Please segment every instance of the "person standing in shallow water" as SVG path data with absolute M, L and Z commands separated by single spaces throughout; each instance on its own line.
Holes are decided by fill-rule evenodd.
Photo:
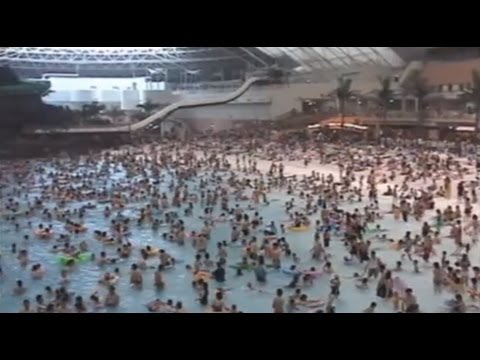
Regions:
M 444 180 L 445 196 L 446 199 L 451 199 L 451 180 L 449 176 L 446 176 Z
M 198 300 L 199 302 L 202 306 L 206 306 L 208 305 L 209 291 L 209 286 L 207 282 L 202 282 L 202 286 L 199 292 L 199 296 Z
M 267 279 L 267 272 L 265 268 L 264 262 L 264 258 L 263 256 L 259 256 L 258 260 L 258 264 L 255 266 L 254 271 L 255 277 L 257 281 L 258 282 L 264 284 L 262 283 L 266 283 Z
M 413 289 L 409 288 L 405 290 L 405 295 L 403 303 L 403 309 L 405 313 L 417 313 L 419 312 L 419 308 L 416 297 L 413 294 Z
M 377 285 L 377 296 L 384 299 L 388 299 L 392 297 L 393 295 L 393 282 L 391 272 L 389 270 L 382 274 L 379 281 Z
M 118 294 L 117 295 L 116 290 L 114 286 L 110 286 L 108 290 L 108 294 L 106 295 L 105 302 L 105 306 L 108 307 L 118 307 L 118 306 L 120 302 L 120 298 Z
M 212 274 L 216 282 L 223 283 L 225 282 L 225 270 L 220 262 L 217 263 L 217 268 L 214 270 Z
M 372 302 L 364 311 L 363 309 L 363 313 L 374 313 L 377 305 L 375 302 Z
M 435 293 L 439 293 L 442 291 L 442 287 L 444 282 L 444 272 L 439 263 L 436 261 L 433 265 L 433 279 L 434 291 Z
M 274 299 L 272 304 L 273 312 L 276 313 L 284 313 L 285 301 L 283 298 L 283 290 L 281 289 L 277 289 L 276 293 L 276 297 Z
M 388 243 L 391 240 L 395 241 L 393 237 L 394 233 L 386 234 L 384 239 L 382 234 L 382 239 L 378 235 L 373 238 L 369 234 L 365 234 L 365 237 L 368 237 L 363 243 L 356 240 L 360 240 L 362 232 L 360 228 L 367 224 L 364 222 L 364 215 L 359 214 L 362 212 L 359 211 L 350 215 L 351 219 L 349 221 L 342 221 L 346 217 L 340 213 L 346 201 L 356 202 L 356 195 L 360 196 L 358 208 L 363 209 L 366 203 L 362 203 L 361 191 L 365 192 L 365 186 L 360 185 L 357 180 L 352 177 L 366 177 L 357 172 L 358 171 L 351 168 L 353 163 L 365 169 L 359 171 L 364 171 L 364 174 L 368 174 L 371 171 L 369 163 L 373 163 L 373 160 L 377 160 L 375 174 L 371 176 L 369 183 L 372 185 L 378 183 L 376 191 L 379 194 L 383 192 L 383 187 L 388 186 L 383 184 L 383 178 L 388 181 L 391 177 L 386 176 L 382 167 L 386 162 L 380 161 L 381 155 L 375 154 L 376 149 L 371 149 L 369 152 L 374 153 L 369 155 L 361 153 L 365 149 L 349 149 L 352 153 L 345 156 L 346 154 L 341 154 L 342 150 L 338 150 L 333 165 L 340 163 L 345 164 L 346 172 L 348 175 L 345 177 L 345 188 L 340 190 L 335 189 L 331 181 L 334 181 L 333 177 L 320 185 L 314 179 L 306 179 L 307 185 L 305 188 L 299 189 L 299 181 L 293 178 L 285 179 L 284 181 L 274 177 L 277 175 L 273 170 L 274 176 L 267 180 L 268 184 L 261 184 L 262 180 L 259 181 L 254 174 L 251 173 L 248 181 L 243 177 L 245 174 L 230 174 L 232 179 L 227 183 L 220 173 L 223 171 L 222 164 L 228 161 L 221 152 L 226 149 L 222 148 L 222 144 L 216 144 L 208 149 L 209 144 L 205 144 L 206 152 L 211 157 L 210 165 L 202 160 L 202 163 L 198 162 L 192 158 L 187 161 L 181 153 L 179 147 L 168 144 L 168 148 L 161 151 L 164 154 L 161 156 L 163 159 L 161 164 L 156 165 L 159 168 L 167 169 L 169 173 L 168 177 L 172 177 L 172 179 L 160 179 L 160 176 L 156 175 L 158 183 L 153 185 L 160 185 L 163 182 L 168 185 L 168 182 L 172 183 L 172 190 L 166 194 L 167 209 L 172 207 L 168 203 L 172 203 L 174 199 L 174 206 L 185 206 L 191 203 L 193 210 L 199 210 L 198 202 L 200 201 L 199 179 L 195 179 L 198 176 L 203 184 L 200 185 L 200 191 L 203 191 L 205 194 L 203 201 L 208 203 L 208 211 L 205 211 L 205 220 L 208 221 L 208 226 L 211 231 L 211 239 L 219 242 L 220 238 L 215 237 L 222 236 L 218 258 L 222 260 L 222 267 L 230 273 L 226 266 L 235 264 L 244 256 L 242 251 L 246 244 L 250 243 L 248 254 L 251 257 L 246 261 L 246 269 L 239 271 L 235 277 L 236 281 L 245 282 L 255 280 L 252 277 L 253 274 L 259 283 L 263 282 L 262 291 L 265 294 L 270 290 L 275 292 L 276 286 L 265 283 L 267 275 L 271 277 L 267 280 L 275 282 L 282 276 L 285 282 L 291 280 L 290 286 L 293 290 L 300 286 L 313 286 L 316 291 L 321 284 L 312 283 L 311 278 L 321 273 L 321 271 L 312 271 L 316 275 L 302 276 L 307 267 L 300 258 L 298 262 L 295 260 L 298 257 L 292 253 L 282 240 L 275 240 L 274 236 L 279 234 L 274 231 L 270 234 L 265 234 L 273 237 L 267 243 L 262 243 L 262 239 L 260 239 L 258 247 L 255 242 L 251 243 L 250 236 L 261 236 L 259 231 L 262 228 L 262 214 L 264 216 L 263 223 L 269 223 L 274 215 L 263 211 L 263 208 L 259 206 L 256 210 L 249 210 L 254 201 L 249 200 L 249 195 L 255 186 L 258 192 L 267 191 L 267 193 L 277 192 L 278 188 L 281 192 L 285 193 L 280 187 L 286 188 L 287 186 L 290 188 L 292 200 L 289 201 L 290 212 L 294 212 L 298 204 L 301 207 L 306 197 L 307 204 L 310 197 L 314 198 L 318 196 L 321 200 L 318 205 L 320 209 L 325 205 L 327 208 L 324 213 L 330 213 L 331 221 L 328 223 L 326 221 L 324 227 L 318 226 L 319 237 L 317 240 L 320 245 L 314 250 L 314 258 L 318 260 L 331 261 L 334 268 L 338 267 L 344 258 L 343 256 L 337 256 L 338 251 L 347 251 L 353 248 L 355 250 L 350 258 L 354 258 L 353 262 L 345 265 L 354 265 L 348 268 L 341 266 L 337 268 L 342 271 L 342 275 L 347 275 L 347 278 L 352 268 L 366 271 L 360 275 L 358 274 L 353 276 L 362 282 L 360 289 L 368 295 L 375 295 L 375 283 L 373 289 L 368 286 L 368 276 L 370 279 L 375 278 L 375 282 L 380 280 L 378 278 L 382 278 L 382 282 L 378 284 L 379 296 L 387 300 L 390 294 L 390 278 L 380 261 L 376 263 L 372 255 L 369 260 L 366 256 L 370 251 L 367 241 L 370 240 L 373 248 L 381 245 L 387 245 L 388 249 L 382 249 L 382 259 L 386 261 L 385 267 L 392 268 L 395 262 L 389 255 L 394 255 L 397 248 L 405 250 L 405 256 L 403 256 L 403 267 L 399 266 L 398 271 L 403 271 L 404 274 L 409 274 L 404 276 L 414 276 L 418 278 L 423 277 L 426 282 L 434 280 L 434 289 L 441 289 L 442 286 L 446 286 L 445 283 L 457 287 L 461 291 L 462 287 L 466 287 L 466 283 L 471 271 L 470 267 L 477 267 L 472 265 L 478 265 L 476 256 L 472 255 L 467 259 L 454 259 L 445 252 L 444 258 L 441 263 L 446 272 L 448 269 L 450 279 L 443 279 L 441 273 L 437 276 L 435 273 L 437 271 L 433 269 L 434 274 L 423 269 L 419 272 L 418 262 L 422 259 L 418 257 L 422 255 L 421 245 L 423 240 L 417 236 L 419 229 L 415 221 L 411 225 L 412 236 L 408 236 L 400 243 L 392 243 L 392 250 Z M 196 218 L 193 211 L 188 218 L 191 219 L 187 225 L 182 222 L 181 212 L 179 216 L 172 211 L 167 219 L 165 219 L 165 212 L 161 212 L 161 209 L 155 208 L 153 201 L 152 205 L 155 210 L 150 211 L 145 208 L 141 216 L 143 219 L 139 222 L 137 227 L 137 218 L 131 218 L 130 226 L 128 226 L 128 222 L 118 219 L 116 229 L 105 232 L 103 236 L 100 232 L 98 241 L 105 241 L 106 245 L 113 245 L 118 242 L 117 258 L 113 258 L 115 249 L 113 248 L 101 248 L 106 254 L 103 261 L 101 256 L 100 262 L 109 267 L 113 261 L 123 258 L 125 262 L 119 260 L 118 265 L 127 276 L 118 279 L 119 286 L 118 288 L 125 292 L 125 296 L 130 297 L 132 292 L 136 297 L 151 296 L 151 291 L 145 291 L 141 293 L 126 289 L 129 283 L 128 268 L 132 263 L 136 263 L 142 274 L 144 269 L 148 278 L 149 276 L 154 276 L 154 269 L 150 270 L 151 267 L 157 268 L 158 260 L 153 256 L 156 251 L 151 252 L 147 257 L 140 258 L 137 250 L 141 250 L 136 247 L 133 249 L 123 243 L 128 240 L 127 236 L 132 236 L 135 239 L 135 246 L 143 236 L 137 236 L 137 233 L 143 231 L 142 229 L 148 229 L 150 222 L 157 221 L 159 231 L 163 227 L 171 227 L 171 230 L 165 230 L 165 239 L 176 240 L 174 235 L 177 234 L 177 237 L 183 237 L 181 232 L 185 231 L 185 240 L 190 241 L 192 238 L 197 238 L 197 235 L 193 236 L 194 233 L 204 234 L 200 242 L 199 250 L 202 250 L 203 247 L 202 243 L 205 238 L 205 251 L 204 262 L 201 255 L 192 267 L 199 272 L 198 278 L 210 281 L 221 278 L 221 273 L 210 273 L 210 270 L 216 269 L 215 264 L 209 265 L 213 261 L 208 253 L 211 250 L 212 244 L 208 242 L 207 231 L 200 230 L 202 226 L 200 221 L 197 225 L 192 224 L 193 219 Z M 408 178 L 403 180 L 405 184 L 404 190 L 401 190 L 400 186 L 392 183 L 389 185 L 395 186 L 395 189 L 398 187 L 398 201 L 405 200 L 407 215 L 422 215 L 423 211 L 417 211 L 420 206 L 415 206 L 428 200 L 436 200 L 436 198 L 445 196 L 444 189 L 439 189 L 438 187 L 432 189 L 420 189 L 415 187 L 418 185 L 424 188 L 429 184 L 424 184 L 433 178 L 445 177 L 443 164 L 434 164 L 428 161 L 429 156 L 424 154 L 420 158 L 414 154 L 411 157 L 411 162 L 407 149 L 402 149 L 402 146 L 397 150 L 404 153 L 406 175 L 399 175 L 400 170 L 395 163 L 392 164 L 392 179 L 390 180 L 392 182 L 395 180 L 393 178 L 397 177 L 406 176 Z M 128 217 L 131 212 L 126 211 L 127 207 L 135 207 L 137 205 L 133 203 L 138 201 L 148 201 L 148 198 L 153 196 L 157 197 L 157 207 L 162 207 L 159 201 L 161 193 L 159 189 L 154 189 L 152 184 L 152 191 L 155 191 L 156 195 L 151 194 L 150 181 L 148 172 L 153 170 L 147 168 L 149 166 L 147 160 L 141 162 L 140 165 L 135 165 L 135 157 L 129 155 L 128 164 L 120 164 L 124 162 L 120 157 L 111 161 L 105 165 L 106 169 L 116 162 L 115 167 L 128 167 L 131 178 L 123 182 L 122 178 L 114 181 L 118 183 L 114 185 L 117 189 L 108 189 L 108 185 L 100 185 L 106 187 L 100 191 L 106 194 L 101 196 L 109 202 L 107 193 L 111 191 L 110 197 L 115 197 L 118 204 L 112 204 L 112 213 L 115 213 L 117 209 L 125 208 L 125 214 L 118 214 L 118 218 Z M 74 207 L 70 207 L 70 203 L 83 200 L 80 199 L 83 196 L 73 189 L 65 189 L 70 200 L 63 201 L 61 206 L 64 210 L 53 210 L 52 216 L 49 216 L 50 209 L 42 215 L 42 209 L 33 211 L 34 204 L 31 203 L 32 211 L 34 212 L 27 216 L 35 225 L 39 222 L 35 218 L 38 215 L 44 216 L 46 221 L 50 217 L 53 220 L 55 218 L 66 220 L 67 218 L 76 221 L 81 212 L 85 221 L 84 224 L 91 224 L 93 219 L 90 219 L 96 215 L 89 214 L 88 209 L 80 211 L 74 208 L 80 204 L 72 204 Z M 160 261 L 165 268 L 161 273 L 159 268 L 156 281 L 152 278 L 148 281 L 147 288 L 152 288 L 152 279 L 160 288 L 163 282 L 161 274 L 171 280 L 175 286 L 171 286 L 167 293 L 173 291 L 172 296 L 181 296 L 175 292 L 182 286 L 182 266 L 178 266 L 181 261 L 191 263 L 191 258 L 183 258 L 184 255 L 188 257 L 191 253 L 184 254 L 184 249 L 177 248 L 175 242 L 168 246 L 175 247 L 178 252 L 180 262 L 176 266 L 168 254 L 162 254 L 160 250 Z M 281 271 L 273 271 L 267 274 L 263 262 L 257 261 L 260 256 L 264 256 L 273 262 L 271 254 L 273 245 L 276 241 L 279 243 L 279 254 L 282 261 L 286 262 L 285 271 L 291 264 L 296 264 L 297 267 L 296 271 L 300 272 L 292 277 L 282 274 Z M 450 246 L 453 240 L 445 240 L 443 245 L 440 241 L 437 241 L 435 236 L 430 239 L 431 229 L 427 225 L 422 233 L 425 246 L 423 246 L 423 253 L 425 261 L 430 261 L 430 258 L 435 256 L 433 249 L 440 255 L 445 250 L 445 245 Z M 343 250 L 341 244 L 336 242 L 338 229 L 330 230 L 332 238 L 329 245 L 333 256 L 329 259 L 329 255 L 322 251 L 324 249 L 322 239 L 323 232 L 328 224 L 337 224 L 337 219 L 340 223 L 340 232 L 343 232 L 343 228 L 347 234 L 345 245 L 350 245 L 350 249 Z M 441 228 L 442 221 L 454 222 L 461 219 L 456 217 L 461 215 L 462 206 L 467 218 L 472 212 L 466 211 L 474 201 L 468 201 L 466 198 L 464 204 L 459 202 L 458 211 L 455 209 L 455 213 L 453 214 L 453 210 L 450 211 L 453 215 L 451 217 L 448 211 L 445 216 L 442 215 L 445 206 L 441 201 L 436 207 L 439 207 L 439 217 L 437 219 L 438 230 L 446 230 Z M 100 251 L 94 243 L 93 244 L 88 237 L 83 238 L 83 236 L 78 230 L 76 235 L 72 232 L 71 236 L 76 243 L 84 239 L 88 247 L 83 247 L 80 250 L 81 253 L 86 252 L 90 248 L 96 255 Z M 468 250 L 467 246 L 471 235 L 473 242 L 475 233 L 472 230 L 475 226 L 471 225 L 469 229 L 463 228 L 464 233 L 467 237 L 460 237 L 457 240 L 458 245 L 466 244 L 464 247 L 459 246 L 459 254 L 463 253 Z M 81 280 L 69 272 L 78 272 L 78 269 L 83 267 L 82 263 L 71 260 L 72 266 L 68 267 L 68 277 L 65 277 L 76 290 L 75 283 Z M 457 174 L 452 172 L 448 173 L 447 169 L 446 174 L 451 177 L 455 176 L 454 182 L 452 182 L 452 189 L 458 193 L 457 182 L 463 180 L 465 188 L 463 191 L 466 196 L 470 192 L 468 174 L 463 179 L 458 180 Z M 234 225 L 240 229 L 245 226 L 248 229 L 249 236 L 245 236 L 239 232 L 239 234 L 232 237 L 235 238 L 236 244 L 228 244 L 228 232 Z M 84 299 L 87 299 L 89 294 L 83 293 L 82 294 L 69 295 L 70 298 L 65 300 L 65 309 L 63 311 L 75 310 L 72 308 L 75 296 L 83 296 Z M 350 310 L 350 304 L 355 303 L 348 292 L 342 294 L 342 310 Z M 69 253 L 75 254 L 77 252 L 77 245 L 70 245 L 68 238 L 58 239 L 60 243 L 65 243 L 65 249 Z M 429 292 L 433 294 L 436 291 L 426 285 L 425 290 L 420 294 L 423 300 L 427 295 L 427 301 L 443 301 L 441 297 L 433 297 L 434 300 L 428 299 Z M 295 145 L 293 143 L 287 154 L 279 152 L 275 148 L 269 150 L 271 153 L 279 152 L 279 154 L 274 154 L 276 156 L 295 157 Z M 373 223 L 372 226 L 385 225 L 381 221 L 381 216 L 374 216 L 371 214 L 372 210 L 367 209 L 365 216 L 371 220 L 370 222 L 377 220 L 378 224 Z M 26 224 L 21 223 L 23 216 L 19 215 L 16 219 L 9 220 L 12 231 L 18 227 L 16 223 L 19 223 L 21 227 Z M 402 287 L 402 292 L 393 278 L 394 290 L 402 300 L 404 296 L 404 290 L 407 286 Z M 43 265 L 56 278 L 60 269 L 49 267 L 50 262 L 44 262 Z M 111 297 L 107 287 L 110 283 L 102 284 L 102 287 L 98 289 L 103 296 Z M 421 207 L 425 209 L 425 215 L 427 224 L 431 214 L 433 217 L 434 209 L 430 215 L 427 211 L 435 207 L 433 205 L 430 207 L 423 203 Z M 188 193 L 184 194 L 183 198 L 178 196 L 179 193 L 181 194 L 182 185 L 189 181 Z M 3 268 L 9 280 L 15 281 L 15 273 L 12 274 L 9 267 Z M 248 216 L 245 219 L 246 211 L 257 211 L 253 219 L 253 227 Z M 227 199 L 224 209 L 220 210 L 218 200 L 222 201 L 221 197 L 225 195 Z M 263 311 L 273 311 L 270 309 L 271 300 L 267 299 L 263 306 Z M 189 303 L 189 299 L 175 298 L 169 306 L 173 306 L 175 302 L 180 301 L 184 303 Z M 244 203 L 235 206 L 236 204 L 231 204 L 236 194 L 233 191 L 239 192 L 239 199 L 235 201 Z M 285 220 L 285 225 L 281 219 L 276 219 L 278 226 L 281 227 L 290 226 L 287 223 L 289 220 Z M 269 155 L 252 152 L 249 166 L 251 169 L 253 164 L 253 158 L 255 155 Z M 364 266 L 358 264 L 355 256 L 362 255 L 360 260 L 368 262 Z M 93 182 L 84 186 L 86 191 L 92 190 L 96 185 Z M 62 245 L 55 245 L 55 248 L 51 250 L 57 254 L 62 251 Z M 382 303 L 382 310 L 391 309 L 389 302 Z M 293 305 L 298 305 L 299 311 L 309 311 L 299 304 L 291 304 L 290 311 Z M 50 201 L 42 198 L 44 205 L 50 208 Z M 228 265 L 226 253 L 219 253 L 227 248 L 229 252 Z M 123 236 L 123 233 L 127 233 L 126 229 L 129 227 L 133 234 Z M 79 305 L 85 304 L 87 311 L 91 303 L 87 301 L 85 303 L 79 302 Z M 360 186 L 359 192 L 352 191 L 351 187 Z M 235 222 L 234 211 L 237 211 L 240 218 Z M 25 285 L 31 289 L 30 282 L 23 278 Z M 372 188 L 371 201 L 377 199 Z M 216 296 L 210 298 L 207 296 L 206 302 L 209 304 Z M 65 210 L 74 214 L 58 215 Z M 67 179 L 67 183 L 75 183 L 71 176 Z M 44 246 L 51 247 L 53 242 L 40 242 L 41 244 L 52 244 Z M 325 277 L 323 280 L 317 281 L 328 287 L 328 282 L 325 284 Z M 404 261 L 407 256 L 411 257 L 412 263 Z M 211 174 L 213 166 L 218 170 L 216 174 Z M 10 257 L 15 260 L 15 256 L 9 253 L 3 256 Z M 47 194 L 47 196 L 57 197 L 62 194 Z M 15 301 L 19 302 L 19 306 L 23 297 L 17 297 Z M 302 191 L 302 200 L 298 201 L 299 192 Z M 390 160 L 396 161 L 394 158 L 396 155 L 390 154 Z M 161 240 L 156 234 L 152 241 Z M 226 212 L 224 215 L 217 216 L 219 211 Z M 314 218 L 320 216 L 314 214 L 310 220 L 317 220 Z M 47 307 L 51 304 L 46 304 L 49 300 L 45 297 L 45 304 Z M 435 166 L 442 167 L 435 173 Z M 22 293 L 23 290 L 21 285 L 17 291 Z M 71 163 L 70 166 L 73 169 L 77 163 Z M 117 239 L 110 244 L 109 238 Z M 329 162 L 327 154 L 324 155 L 327 163 Z M 402 215 L 399 211 L 397 215 L 400 220 Z M 380 174 L 382 181 L 376 182 Z M 238 292 L 228 296 L 234 298 Z M 95 166 L 94 161 L 90 160 L 91 166 Z M 37 279 L 37 283 L 44 281 L 41 278 Z M 225 190 L 225 194 L 218 195 L 221 191 Z M 428 195 L 423 199 L 422 191 L 425 191 L 424 195 Z M 32 232 L 36 226 L 30 225 Z M 314 195 L 309 193 L 313 187 Z M 285 236 L 295 236 L 298 234 L 289 234 Z M 339 209 L 339 214 L 335 214 L 335 210 Z M 108 224 L 102 224 L 106 230 Z M 282 270 L 281 263 L 276 264 Z M 186 294 L 185 296 L 196 296 L 193 294 Z M 54 241 L 56 241 L 57 234 L 54 234 Z M 325 272 L 332 267 L 325 267 Z M 285 302 L 287 301 L 286 293 L 284 294 Z M 222 163 L 219 162 L 219 157 L 222 157 Z M 106 217 L 112 220 L 111 214 Z M 199 298 L 203 298 L 203 294 L 199 294 Z M 426 175 L 425 168 L 428 168 L 428 173 Z M 403 254 L 401 252 L 397 253 L 401 257 Z M 205 286 L 198 284 L 197 288 Z M 439 273 L 442 269 L 437 266 Z M 133 200 L 130 201 L 126 198 L 130 197 Z M 87 200 L 95 200 L 94 198 L 88 198 Z M 274 208 L 274 201 L 270 209 Z M 448 204 L 455 208 L 455 204 Z M 28 185 L 25 186 L 25 190 L 28 190 Z M 439 233 L 438 240 L 442 239 Z M 232 217 L 230 224 L 228 218 Z M 33 297 L 35 294 L 27 293 Z M 358 216 L 358 221 L 353 219 Z M 32 271 L 32 276 L 37 273 Z M 189 281 L 184 281 L 189 286 Z M 358 150 L 358 154 L 352 154 Z M 173 155 L 165 155 L 172 152 Z M 95 169 L 92 167 L 93 173 L 95 173 Z M 324 295 L 328 294 L 328 288 Z M 285 307 L 285 313 L 289 307 Z M 382 244 L 376 242 L 381 240 Z M 270 143 L 269 146 L 276 146 Z M 108 177 L 108 170 L 105 175 Z M 291 170 L 289 164 L 289 174 Z M 240 200 L 244 197 L 248 199 Z M 56 232 L 60 228 L 56 227 Z M 61 255 L 51 255 L 55 257 Z M 461 271 L 456 268 L 461 267 Z M 267 186 L 268 190 L 265 189 L 265 185 Z M 88 231 L 95 230 L 90 228 Z M 458 261 L 459 265 L 454 264 Z M 377 153 L 383 152 L 383 149 Z M 83 179 L 89 182 L 91 180 Z M 220 227 L 226 227 L 219 230 Z M 227 231 L 226 237 L 224 231 Z M 145 247 L 146 244 L 140 244 Z M 37 249 L 31 249 L 32 252 Z M 323 256 L 328 259 L 322 259 Z M 64 285 L 67 286 L 67 280 Z M 139 177 L 144 179 L 138 180 Z M 149 186 L 146 188 L 145 183 Z M 122 195 L 121 192 L 127 193 Z M 157 173 L 160 169 L 156 169 Z M 420 199 L 418 199 L 420 191 Z M 278 209 L 280 213 L 282 209 Z M 466 224 L 458 224 L 461 226 Z M 29 242 L 29 246 L 33 244 Z M 256 264 L 252 264 L 254 260 Z M 197 289 L 200 293 L 201 289 Z M 131 301 L 125 302 L 129 304 Z M 140 210 L 138 207 L 135 210 Z M 451 160 L 455 162 L 456 159 Z M 349 198 L 352 200 L 345 200 Z M 374 210 L 380 212 L 381 210 Z M 247 215 L 251 216 L 249 212 Z M 473 215 L 472 215 L 472 222 L 473 222 Z M 12 241 L 19 241 L 14 239 Z M 241 242 L 245 244 L 238 244 Z M 50 190 L 46 189 L 45 192 Z M 142 154 L 144 156 L 148 154 Z M 54 192 L 58 190 L 52 190 Z

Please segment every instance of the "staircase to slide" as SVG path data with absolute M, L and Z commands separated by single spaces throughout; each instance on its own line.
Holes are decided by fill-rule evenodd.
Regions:
M 143 129 L 159 120 L 163 120 L 179 109 L 217 105 L 227 104 L 237 99 L 247 92 L 253 84 L 267 80 L 269 78 L 257 77 L 252 77 L 245 81 L 243 85 L 235 91 L 231 93 L 207 99 L 182 100 L 172 104 L 153 114 L 141 121 L 132 124 L 119 126 L 97 127 L 84 127 L 61 129 L 32 129 L 29 133 L 34 134 L 62 133 L 79 134 L 98 134 L 102 133 L 106 134 L 111 133 L 131 133 Z

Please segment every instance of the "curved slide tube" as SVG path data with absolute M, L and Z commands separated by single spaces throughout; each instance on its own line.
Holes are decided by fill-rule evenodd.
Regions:
M 92 127 L 63 129 L 47 130 L 40 129 L 33 132 L 39 134 L 52 132 L 65 133 L 112 133 L 116 132 L 123 133 L 133 132 L 142 129 L 160 119 L 164 119 L 176 111 L 183 108 L 208 106 L 225 104 L 233 101 L 242 96 L 254 83 L 264 80 L 266 78 L 252 77 L 245 82 L 240 88 L 233 92 L 225 95 L 210 99 L 182 100 L 170 105 L 141 121 L 130 125 L 103 127 Z

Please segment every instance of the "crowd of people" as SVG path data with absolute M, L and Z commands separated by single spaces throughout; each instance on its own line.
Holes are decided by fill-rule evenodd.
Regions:
M 21 312 L 95 312 L 118 308 L 132 296 L 126 287 L 140 293 L 153 286 L 155 295 L 144 304 L 144 310 L 153 313 L 213 312 L 232 313 L 270 311 L 276 313 L 327 313 L 353 311 L 359 298 L 368 300 L 357 310 L 372 314 L 377 311 L 414 313 L 425 311 L 465 313 L 478 310 L 480 266 L 475 257 L 480 229 L 474 159 L 465 154 L 453 155 L 444 148 L 427 148 L 421 143 L 390 139 L 377 146 L 354 144 L 347 147 L 323 137 L 299 140 L 293 136 L 274 141 L 265 137 L 242 137 L 236 133 L 235 137 L 192 139 L 188 142 L 154 142 L 91 155 L 31 160 L 16 160 L 0 163 L 1 233 L 0 281 L 4 283 L 0 309 L 6 300 Z M 78 293 L 83 266 L 94 267 L 98 278 L 88 291 Z M 196 306 L 187 307 L 193 298 Z

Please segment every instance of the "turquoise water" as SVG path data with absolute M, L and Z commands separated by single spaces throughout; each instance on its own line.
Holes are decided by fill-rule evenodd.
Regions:
M 100 267 L 94 262 L 77 265 L 69 275 L 70 280 L 69 291 L 82 296 L 86 302 L 91 294 L 97 290 L 104 298 L 107 289 L 97 283 L 104 273 L 119 268 L 121 277 L 116 287 L 120 298 L 120 307 L 107 311 L 134 313 L 147 311 L 145 304 L 155 299 L 181 301 L 188 312 L 203 312 L 207 310 L 196 302 L 197 294 L 191 284 L 192 276 L 184 264 L 192 264 L 196 253 L 188 240 L 183 247 L 163 239 L 162 233 L 168 231 L 165 227 L 154 233 L 148 224 L 138 227 L 133 222 L 129 239 L 134 247 L 133 255 L 124 262 Z M 14 224 L 1 219 L 0 237 L 1 264 L 4 275 L 1 281 L 0 296 L 0 312 L 19 312 L 23 298 L 29 298 L 34 307 L 35 295 L 45 294 L 45 287 L 59 288 L 60 272 L 63 268 L 58 261 L 58 255 L 50 252 L 59 234 L 66 233 L 63 222 L 56 220 L 48 221 L 37 215 L 28 219 L 23 217 L 18 220 L 20 227 L 16 232 Z M 245 285 L 250 281 L 256 285 L 253 273 L 245 271 L 243 276 L 237 276 L 234 270 L 227 268 L 226 281 L 221 287 L 230 289 L 226 297 L 226 305 L 236 304 L 241 312 L 270 312 L 275 290 L 288 284 L 292 278 L 280 271 L 271 270 L 268 274 L 268 282 L 262 289 L 263 293 L 245 290 Z M 351 278 L 354 272 L 362 272 L 363 268 L 357 265 L 347 266 L 343 261 L 346 251 L 342 242 L 336 237 L 329 248 L 334 271 L 342 277 L 341 296 L 335 303 L 337 312 L 359 312 L 368 306 L 372 300 L 378 302 L 378 312 L 393 312 L 391 304 L 375 297 L 375 283 L 370 283 L 371 290 L 358 290 Z M 129 267 L 140 259 L 140 249 L 148 245 L 165 250 L 172 256 L 185 262 L 164 273 L 166 288 L 158 292 L 153 285 L 154 269 L 144 271 L 144 285 L 142 290 L 132 289 L 129 284 Z M 404 263 L 405 270 L 401 275 L 403 280 L 414 289 L 422 310 L 432 312 L 441 311 L 443 302 L 453 296 L 445 292 L 439 295 L 433 293 L 430 267 L 422 265 L 422 274 L 414 274 L 409 264 Z M 86 211 L 84 222 L 89 232 L 72 236 L 72 244 L 77 245 L 82 241 L 87 241 L 90 251 L 98 257 L 101 251 L 107 252 L 107 257 L 115 257 L 117 247 L 104 246 L 92 236 L 94 230 L 108 231 L 109 220 L 103 217 L 103 205 L 97 204 L 97 208 Z M 323 263 L 313 262 L 309 253 L 313 243 L 313 228 L 305 232 L 287 232 L 285 236 L 293 252 L 301 258 L 298 268 L 322 267 Z M 288 219 L 283 204 L 293 197 L 274 190 L 269 196 L 270 206 L 259 205 L 258 209 L 266 224 L 273 220 L 278 225 Z M 381 226 L 389 229 L 389 237 L 401 238 L 408 229 L 414 234 L 420 232 L 421 222 L 396 222 L 390 215 L 380 222 Z M 92 180 L 95 188 L 108 187 L 113 183 L 125 183 L 139 180 L 139 177 L 127 179 L 125 169 L 112 167 L 100 179 Z M 212 231 L 208 248 L 211 258 L 215 258 L 217 242 L 230 239 L 230 223 L 219 223 Z M 329 292 L 329 275 L 324 275 L 315 281 L 314 286 L 304 289 L 311 299 L 326 299 Z M 373 247 L 383 261 L 392 266 L 400 258 L 400 254 L 382 243 L 373 243 Z M 200 230 L 204 222 L 199 218 L 203 209 L 197 204 L 193 217 L 180 217 L 185 221 L 187 233 Z M 32 232 L 40 223 L 53 225 L 55 239 L 48 241 L 38 240 Z M 28 249 L 30 262 L 26 268 L 22 268 L 11 250 L 12 243 L 17 243 L 17 254 L 20 249 Z M 146 204 L 146 200 L 128 204 L 122 214 L 133 219 L 138 218 L 140 208 Z M 45 278 L 35 281 L 30 275 L 30 266 L 40 262 L 46 269 Z M 240 262 L 243 250 L 239 248 L 228 248 L 228 265 Z M 22 280 L 28 292 L 22 296 L 13 296 L 13 289 L 16 280 Z M 95 166 L 81 166 L 69 174 L 84 174 L 101 169 L 100 163 Z M 158 186 L 161 191 L 168 192 L 168 186 L 173 174 L 164 170 L 162 183 Z M 200 177 L 210 177 L 211 173 L 206 171 L 187 183 L 191 190 L 198 188 Z M 294 162 L 286 162 L 286 174 L 297 173 L 302 166 Z M 68 203 L 67 208 L 72 210 L 88 203 L 96 204 L 94 200 Z M 2 190 L 2 209 L 4 209 L 11 190 L 11 186 Z M 346 210 L 361 209 L 367 202 L 341 205 Z M 381 197 L 380 204 L 382 211 L 388 211 L 390 207 L 390 198 Z M 37 174 L 32 181 L 37 184 L 50 181 L 46 176 Z M 28 191 L 29 202 L 40 195 L 40 189 Z M 327 173 L 332 169 L 313 166 L 308 171 L 315 170 Z M 25 211 L 27 198 L 15 197 L 22 205 L 21 209 Z M 210 287 L 210 301 L 212 300 L 216 284 L 212 279 Z M 159 262 L 155 257 L 148 260 L 148 264 L 156 267 Z M 289 267 L 292 263 L 291 259 L 283 258 L 282 265 Z M 47 163 L 38 163 L 48 171 L 54 169 Z M 45 206 L 51 210 L 56 205 L 48 201 Z M 453 250 L 453 244 L 444 243 L 445 249 Z M 237 202 L 245 209 L 249 201 Z M 297 196 L 295 202 L 299 206 L 304 203 Z M 216 207 L 213 215 L 217 216 L 222 212 Z M 23 239 L 24 234 L 31 236 L 27 243 Z M 81 181 L 70 181 L 75 186 L 80 185 Z M 223 172 L 221 176 L 225 180 L 229 173 Z M 216 185 L 210 184 L 207 188 L 214 190 Z M 262 235 L 260 231 L 255 234 L 260 240 Z M 184 205 L 178 213 L 183 216 Z M 251 218 L 255 211 L 247 211 Z M 293 291 L 285 288 L 286 295 Z M 28 228 L 28 221 L 32 222 L 32 228 Z M 146 174 L 149 178 L 152 174 L 147 170 Z M 427 213 L 427 217 L 433 216 L 433 212 Z M 236 203 L 231 198 L 230 206 Z M 310 218 L 316 220 L 318 216 Z

